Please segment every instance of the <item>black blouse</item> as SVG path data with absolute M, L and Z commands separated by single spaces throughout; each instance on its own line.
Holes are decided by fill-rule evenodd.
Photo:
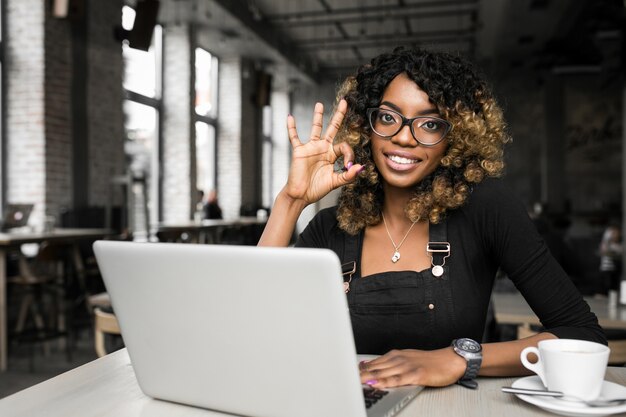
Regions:
M 446 259 L 446 273 L 441 277 L 436 277 L 428 270 L 418 272 L 412 271 L 388 272 L 361 277 L 360 272 L 363 232 L 352 238 L 338 228 L 335 207 L 320 211 L 298 238 L 295 246 L 328 248 L 336 251 L 342 263 L 357 261 L 357 267 L 347 295 L 358 353 L 382 354 L 392 349 L 435 349 L 449 346 L 453 339 L 463 337 L 481 340 L 496 272 L 500 267 L 514 283 L 547 330 L 560 338 L 584 339 L 606 344 L 606 337 L 595 316 L 570 279 L 550 253 L 520 201 L 498 179 L 488 179 L 475 186 L 465 205 L 449 212 L 446 218 L 448 239 L 451 247 L 451 256 Z

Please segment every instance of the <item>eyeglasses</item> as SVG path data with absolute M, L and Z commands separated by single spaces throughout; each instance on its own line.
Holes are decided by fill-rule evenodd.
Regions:
M 426 116 L 411 118 L 410 119 L 395 111 L 389 109 L 377 108 L 369 108 L 367 111 L 368 120 L 373 131 L 378 135 L 382 137 L 388 138 L 397 134 L 405 125 L 409 125 L 412 136 L 419 143 L 425 146 L 435 146 L 443 140 L 451 128 L 451 124 L 447 121 L 439 118 Z

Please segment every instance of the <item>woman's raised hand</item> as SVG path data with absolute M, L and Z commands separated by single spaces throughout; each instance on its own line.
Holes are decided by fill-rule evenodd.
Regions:
M 302 143 L 297 133 L 295 119 L 290 114 L 287 121 L 288 133 L 293 150 L 292 162 L 287 183 L 283 191 L 291 198 L 302 201 L 306 204 L 310 204 L 319 200 L 334 189 L 353 181 L 362 169 L 361 164 L 353 164 L 354 154 L 348 143 L 333 144 L 334 138 L 339 130 L 347 109 L 347 102 L 342 99 L 331 119 L 328 128 L 323 132 L 323 116 L 324 108 L 320 102 L 315 105 L 313 120 L 310 139 L 307 143 Z M 341 154 L 344 158 L 345 171 L 334 172 L 334 164 Z

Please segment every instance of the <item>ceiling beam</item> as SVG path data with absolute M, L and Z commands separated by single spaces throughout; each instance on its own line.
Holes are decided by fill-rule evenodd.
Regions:
M 394 43 L 403 39 L 409 39 L 416 42 L 426 40 L 436 42 L 440 38 L 451 38 L 455 37 L 464 38 L 473 37 L 477 27 L 470 27 L 465 29 L 451 30 L 426 31 L 401 34 L 396 33 L 384 34 L 359 35 L 354 37 L 331 37 L 303 39 L 298 42 L 305 48 L 325 47 L 331 44 L 335 45 L 348 44 L 347 46 L 364 42 L 375 41 L 379 41 L 390 44 Z
M 261 20 L 249 10 L 248 2 L 244 0 L 215 0 L 213 1 L 227 11 L 234 17 L 285 58 L 289 62 L 316 83 L 320 82 L 319 75 L 314 69 L 317 65 L 310 57 L 302 53 L 299 47 L 288 39 L 290 38 L 279 31 L 274 27 Z
M 351 16 L 356 15 L 363 16 L 367 14 L 385 15 L 390 14 L 399 14 L 400 16 L 406 12 L 418 10 L 422 11 L 429 8 L 444 11 L 449 8 L 451 12 L 455 11 L 462 11 L 467 8 L 476 9 L 478 6 L 478 0 L 434 0 L 408 4 L 394 8 L 387 5 L 365 6 L 360 7 L 338 8 L 330 10 L 322 10 L 302 11 L 287 13 L 269 14 L 264 17 L 273 23 L 301 23 L 308 20 L 315 19 L 337 19 L 343 16 Z
M 474 35 L 466 35 L 464 36 L 458 36 L 440 37 L 432 39 L 415 39 L 415 37 L 405 36 L 407 37 L 399 37 L 394 39 L 393 46 L 406 45 L 427 45 L 431 47 L 439 45 L 455 43 L 467 43 L 468 47 L 474 44 Z M 360 48 L 374 48 L 378 47 L 389 48 L 390 44 L 388 40 L 384 39 L 375 39 L 373 40 L 355 41 L 350 43 L 342 44 L 338 44 L 336 43 L 324 46 L 324 50 L 348 49 L 357 46 Z
M 280 20 L 275 21 L 267 18 L 271 23 L 281 27 L 291 27 L 320 26 L 351 23 L 359 23 L 377 21 L 404 20 L 415 19 L 440 18 L 453 16 L 458 17 L 465 15 L 471 15 L 477 11 L 475 7 L 470 8 L 424 12 L 390 10 L 386 12 L 377 14 L 338 16 L 331 14 L 323 18 L 318 18 L 303 20 L 284 21 Z

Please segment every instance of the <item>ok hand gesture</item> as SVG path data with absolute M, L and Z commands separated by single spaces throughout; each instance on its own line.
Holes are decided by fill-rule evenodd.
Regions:
M 363 166 L 359 164 L 353 164 L 354 154 L 348 143 L 333 144 L 334 138 L 339 130 L 347 109 L 347 102 L 342 99 L 331 119 L 330 124 L 322 134 L 324 106 L 319 102 L 315 105 L 312 129 L 309 142 L 303 144 L 299 138 L 294 117 L 289 115 L 287 120 L 288 134 L 293 150 L 292 161 L 287 184 L 284 189 L 288 196 L 309 205 L 319 200 L 331 191 L 355 180 L 358 173 L 362 171 Z M 334 172 L 334 164 L 341 154 L 344 158 L 345 171 Z

